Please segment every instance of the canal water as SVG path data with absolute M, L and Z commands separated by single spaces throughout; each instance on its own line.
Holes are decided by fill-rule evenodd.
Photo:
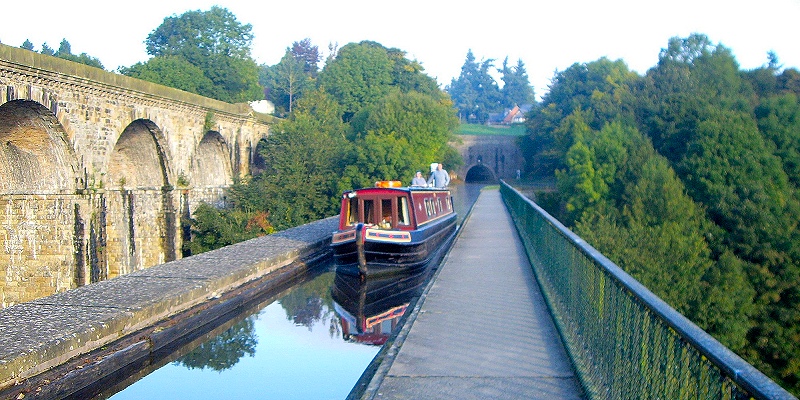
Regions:
M 436 267 L 432 266 L 421 273 L 364 282 L 335 274 L 334 265 L 327 263 L 317 267 L 307 279 L 235 318 L 208 335 L 178 350 L 155 367 L 142 370 L 109 385 L 95 398 L 119 400 L 136 399 L 342 399 L 346 397 L 382 345 L 396 328 L 409 302 L 420 294 Z M 484 185 L 460 184 L 453 187 L 454 206 L 462 222 Z

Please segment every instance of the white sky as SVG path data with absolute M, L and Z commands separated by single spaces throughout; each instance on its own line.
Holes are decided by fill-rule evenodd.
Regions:
M 630 69 L 642 74 L 655 65 L 660 51 L 672 36 L 687 37 L 692 33 L 704 33 L 714 43 L 729 47 L 743 69 L 757 68 L 767 63 L 767 51 L 775 51 L 783 67 L 800 67 L 800 0 L 674 0 L 655 2 L 636 0 L 604 0 L 521 1 L 517 2 L 410 0 L 403 1 L 347 0 L 264 1 L 254 0 L 142 0 L 126 2 L 41 0 L 36 2 L 7 1 L 1 6 L 0 43 L 18 47 L 28 38 L 38 51 L 44 42 L 56 50 L 63 37 L 70 43 L 74 54 L 86 53 L 97 58 L 110 70 L 148 60 L 143 40 L 168 17 L 192 10 L 207 10 L 216 3 L 236 14 L 239 22 L 252 24 L 254 36 L 252 55 L 259 64 L 275 65 L 292 42 L 308 38 L 327 56 L 329 43 L 344 44 L 368 40 L 405 51 L 408 58 L 418 60 L 443 88 L 458 76 L 470 48 L 478 61 L 494 59 L 498 69 L 506 56 L 513 67 L 521 58 L 538 97 L 544 93 L 555 71 L 562 71 L 574 63 L 592 62 L 604 56 L 612 60 L 623 59 Z

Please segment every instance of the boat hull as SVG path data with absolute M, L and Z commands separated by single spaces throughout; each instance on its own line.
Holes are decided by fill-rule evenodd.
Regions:
M 437 257 L 441 257 L 451 244 L 456 232 L 456 214 L 449 214 L 443 218 L 427 225 L 424 228 L 412 231 L 401 231 L 383 230 L 359 224 L 350 231 L 342 231 L 334 235 L 332 245 L 337 273 L 373 276 L 416 271 L 423 267 Z

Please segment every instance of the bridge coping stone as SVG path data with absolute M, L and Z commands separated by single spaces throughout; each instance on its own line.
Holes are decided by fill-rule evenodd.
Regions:
M 163 319 L 183 311 L 251 281 L 265 276 L 298 259 L 325 249 L 338 222 L 338 217 L 331 217 L 319 221 L 197 255 L 158 265 L 150 268 L 0 310 L 0 377 L 0 390 L 65 362 L 74 357 L 94 350 Z
M 237 115 L 251 115 L 265 122 L 271 122 L 275 120 L 273 116 L 256 112 L 246 103 L 240 103 L 232 104 L 159 84 L 130 77 L 87 65 L 11 46 L 0 44 L 0 59 L 19 65 L 46 71 L 51 71 L 68 76 L 79 77 L 115 87 L 119 87 L 143 93 L 154 94 L 164 97 L 193 104 L 198 104 L 212 109 Z

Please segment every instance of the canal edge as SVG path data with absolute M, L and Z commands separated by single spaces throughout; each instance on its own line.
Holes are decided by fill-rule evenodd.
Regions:
M 346 400 L 371 400 L 379 395 L 378 391 L 384 378 L 388 373 L 393 363 L 412 327 L 426 298 L 428 293 L 435 282 L 441 270 L 439 267 L 446 263 L 450 255 L 451 250 L 460 237 L 463 227 L 471 216 L 476 200 L 469 208 L 465 217 L 459 226 L 455 237 L 446 253 L 442 258 L 433 275 L 423 291 L 413 302 L 411 312 L 403 316 L 400 322 L 401 328 L 392 335 L 367 367 L 347 397 Z M 500 190 L 491 186 L 480 190 Z

